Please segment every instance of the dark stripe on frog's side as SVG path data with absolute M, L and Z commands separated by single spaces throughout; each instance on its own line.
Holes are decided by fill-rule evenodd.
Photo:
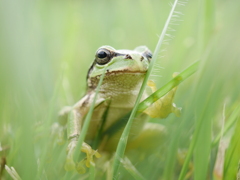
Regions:
M 92 146 L 95 149 L 97 149 L 99 145 L 100 141 L 101 142 L 103 138 L 103 130 L 105 126 L 107 118 L 111 103 L 111 99 L 110 98 L 108 102 L 107 100 L 107 105 L 101 118 L 101 122 L 99 126 L 98 131 L 95 138 L 94 139 Z
M 113 136 L 116 133 L 126 125 L 128 121 L 131 114 L 131 111 L 128 111 L 130 112 L 126 114 L 121 118 L 115 122 L 107 129 L 102 133 L 102 137 L 103 136 L 107 135 L 109 137 Z

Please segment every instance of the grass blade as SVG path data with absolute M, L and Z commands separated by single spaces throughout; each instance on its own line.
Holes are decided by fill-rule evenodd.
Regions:
M 149 108 L 149 104 L 151 104 L 156 101 L 168 92 L 174 87 L 178 85 L 189 77 L 194 73 L 197 71 L 199 65 L 199 61 L 197 61 L 194 63 L 178 75 L 175 77 L 170 81 L 166 84 L 151 95 L 143 101 L 138 105 L 138 109 L 137 113 L 139 114 L 143 112 L 148 106 Z
M 168 27 L 173 14 L 178 1 L 179 0 L 175 0 L 169 15 L 162 32 L 160 36 L 156 47 L 154 52 L 152 60 L 150 64 L 142 85 L 135 103 L 135 105 L 129 119 L 127 124 L 125 128 L 119 141 L 115 156 L 113 168 L 113 177 L 114 179 L 118 179 L 118 171 L 120 164 L 120 160 L 123 158 L 127 142 L 128 137 L 131 127 L 132 122 L 137 112 L 138 106 L 141 99 L 142 95 L 144 91 L 149 77 L 153 68 L 155 62 L 160 51 L 160 47 L 162 46 L 164 38 L 166 34 L 167 30 Z
M 228 120 L 225 125 L 224 128 L 223 132 L 220 132 L 214 140 L 212 144 L 213 148 L 214 147 L 217 145 L 218 145 L 219 142 L 222 137 L 223 136 L 234 126 L 237 120 L 236 118 L 240 111 L 240 106 L 233 111 L 228 119 Z
M 85 119 L 85 121 L 83 125 L 83 127 L 80 134 L 77 146 L 76 145 L 75 151 L 73 157 L 76 161 L 79 155 L 79 151 L 76 150 L 81 148 L 79 147 L 81 147 L 87 133 L 88 129 L 90 123 L 94 108 L 95 104 L 98 94 L 99 90 L 104 78 L 106 69 L 107 69 L 107 66 L 106 66 L 103 71 L 103 73 L 100 78 L 98 85 L 96 89 L 96 93 L 94 97 L 93 101 L 91 105 L 88 113 Z
M 204 114 L 198 121 L 200 120 L 201 121 L 200 130 L 197 136 L 195 149 L 194 154 L 194 179 L 199 180 L 206 179 L 207 171 L 208 169 L 209 159 L 211 151 L 211 141 L 212 129 L 212 125 L 211 116 L 208 116 L 210 115 L 206 113 L 206 109 Z
M 229 146 L 226 152 L 224 167 L 224 176 L 223 180 L 227 180 L 236 179 L 237 174 L 238 170 L 238 164 L 240 160 L 240 140 L 239 136 L 240 128 L 240 118 L 239 111 L 237 112 L 239 113 L 233 113 L 235 117 L 232 118 L 237 120 L 237 124 L 235 128 L 235 131 L 233 135 Z M 240 106 L 240 105 L 235 109 L 238 110 L 239 110 Z
M 122 162 L 122 163 L 124 167 L 132 176 L 133 177 L 135 178 L 133 179 L 140 180 L 145 180 L 145 179 L 141 174 L 134 166 L 131 162 L 126 156 L 123 161 Z
M 80 149 L 87 133 L 88 129 L 90 123 L 94 108 L 95 104 L 98 94 L 99 90 L 104 78 L 106 69 L 108 68 L 106 66 L 103 71 L 103 73 L 100 78 L 99 82 L 96 89 L 96 93 L 94 97 L 93 101 L 88 112 L 88 114 L 87 114 L 84 122 L 83 127 L 81 130 L 80 136 L 79 137 L 78 142 L 76 146 L 75 151 L 73 155 L 73 160 L 77 161 L 78 158 L 80 153 L 79 152 L 78 150 Z M 65 179 L 69 179 L 69 176 L 72 174 L 68 172 L 65 178 Z M 95 170 L 91 169 L 91 173 L 92 172 Z

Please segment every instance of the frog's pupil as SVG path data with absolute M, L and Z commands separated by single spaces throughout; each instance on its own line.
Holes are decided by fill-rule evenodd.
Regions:
M 103 58 L 107 57 L 107 53 L 103 51 L 99 51 L 101 52 L 98 52 L 98 58 Z

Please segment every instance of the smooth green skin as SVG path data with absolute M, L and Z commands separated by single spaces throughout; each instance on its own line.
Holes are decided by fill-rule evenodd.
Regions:
M 68 122 L 68 138 L 70 139 L 73 137 L 79 136 L 79 133 L 81 128 L 81 124 L 93 100 L 93 96 L 95 95 L 95 89 L 100 77 L 103 73 L 103 69 L 107 66 L 107 72 L 100 88 L 100 92 L 96 101 L 95 107 L 97 106 L 105 101 L 105 100 L 110 98 L 112 102 L 111 103 L 110 107 L 115 107 L 119 109 L 128 107 L 129 112 L 134 104 L 138 91 L 149 65 L 149 60 L 142 54 L 147 51 L 150 52 L 147 47 L 143 46 L 137 47 L 134 51 L 128 50 L 116 50 L 109 46 L 103 46 L 98 49 L 107 49 L 121 55 L 112 58 L 111 61 L 103 65 L 100 65 L 94 62 L 90 69 L 88 76 L 88 89 L 86 95 L 74 106 Z M 127 59 L 126 56 L 127 55 L 131 56 L 131 59 Z M 91 119 L 100 119 L 100 117 L 95 117 Z M 112 118 L 114 119 L 110 121 L 115 121 L 117 118 Z M 111 110 L 109 113 L 111 114 Z
M 82 139 L 93 144 L 96 139 L 99 140 L 98 144 L 100 149 L 101 144 L 101 140 L 97 137 L 102 134 L 106 138 L 107 136 L 107 145 L 106 145 L 98 151 L 113 152 L 119 142 L 115 139 L 119 139 L 125 123 L 121 123 L 121 118 L 128 114 L 132 109 L 142 82 L 149 66 L 150 56 L 150 52 L 147 47 L 143 46 L 138 47 L 134 50 L 116 50 L 109 46 L 102 46 L 97 50 L 94 61 L 89 70 L 87 78 L 88 89 L 84 97 L 71 108 L 69 108 L 61 113 L 62 117 L 68 117 L 68 122 L 63 120 L 62 122 L 67 122 L 67 130 L 69 142 L 67 160 L 65 166 L 66 171 L 75 169 L 76 165 L 73 159 L 73 155 L 75 151 L 80 134 Z M 80 150 L 86 153 L 87 159 L 78 163 L 77 167 L 78 167 L 77 171 L 81 173 L 85 171 L 84 165 L 88 167 L 93 163 L 94 165 L 93 156 L 98 156 L 94 150 L 88 144 L 84 142 Z M 103 65 L 98 64 L 96 60 L 99 49 L 104 49 L 110 51 L 113 56 L 111 56 L 111 60 Z M 142 129 L 145 123 L 146 115 L 141 116 L 141 121 L 137 121 L 132 131 L 132 133 L 137 135 Z M 88 113 L 94 100 L 95 99 L 95 108 L 90 118 L 90 123 L 88 123 L 87 128 L 82 129 L 86 114 Z M 97 98 L 95 98 L 97 86 L 101 75 L 103 74 L 106 69 L 106 73 L 102 83 L 100 86 Z M 82 134 L 85 134 L 87 136 L 83 138 Z M 115 125 L 120 121 L 120 125 Z M 107 115 L 105 118 L 106 111 L 108 111 Z M 66 112 L 70 115 L 65 116 Z M 86 132 L 88 133 L 81 133 L 81 132 Z
M 87 158 L 83 163 L 81 160 L 81 173 L 83 168 L 82 164 L 86 163 L 86 167 L 90 167 L 90 164 L 94 164 L 93 156 L 100 157 L 87 143 L 93 144 L 97 137 L 98 140 L 97 145 L 99 151 L 114 152 L 123 129 L 126 122 L 122 118 L 129 114 L 133 107 L 139 92 L 140 87 L 142 83 L 149 66 L 150 58 L 150 52 L 146 46 L 140 46 L 133 50 L 116 50 L 109 46 L 103 46 L 98 49 L 107 49 L 114 55 L 109 62 L 103 65 L 98 65 L 96 59 L 98 58 L 96 54 L 95 60 L 90 68 L 87 78 L 88 88 L 87 92 L 84 97 L 71 108 L 67 126 L 68 126 L 68 137 L 69 141 L 67 162 L 65 166 L 67 170 L 75 169 L 75 164 L 72 157 L 84 122 L 85 117 L 88 112 L 96 94 L 96 89 L 101 75 L 107 70 L 102 83 L 100 86 L 91 120 L 88 125 L 85 140 L 80 150 L 87 154 Z M 154 149 L 154 147 L 159 145 L 159 143 L 163 138 L 165 131 L 161 125 L 148 123 L 146 122 L 147 116 L 144 112 L 134 119 L 128 140 L 127 149 Z M 175 91 L 159 100 L 157 108 L 160 107 L 163 112 L 165 112 L 166 108 L 171 110 L 167 114 L 172 113 L 172 102 Z M 155 111 L 150 110 L 147 114 L 149 115 L 160 111 Z M 98 139 L 100 133 L 100 139 L 104 139 L 104 145 L 100 144 L 103 143 Z M 148 96 L 145 92 L 141 100 L 143 100 Z M 158 138 L 158 144 L 155 143 L 156 138 Z M 155 108 L 153 103 L 153 108 Z
M 119 56 L 113 57 L 111 61 L 104 65 L 95 64 L 92 71 L 89 74 L 89 78 L 96 77 L 102 74 L 103 74 L 103 70 L 107 65 L 107 70 L 110 72 L 116 72 L 126 70 L 133 72 L 135 71 L 146 72 L 149 66 L 149 62 L 146 57 L 144 57 L 142 55 L 145 51 L 149 51 L 150 52 L 148 48 L 145 46 L 140 46 L 136 48 L 133 50 L 116 50 L 112 47 L 108 46 L 103 46 L 98 49 L 107 49 L 115 52 L 121 54 L 127 54 L 131 56 L 133 58 L 131 59 L 126 59 L 125 56 Z M 143 60 L 140 59 L 143 57 L 143 59 Z

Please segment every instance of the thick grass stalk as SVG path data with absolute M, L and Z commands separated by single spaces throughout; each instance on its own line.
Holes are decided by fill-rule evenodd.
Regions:
M 75 151 L 73 155 L 73 160 L 76 162 L 79 156 L 79 150 L 81 147 L 87 133 L 88 129 L 91 119 L 95 105 L 96 100 L 98 95 L 99 90 L 104 78 L 106 69 L 107 69 L 107 65 L 104 69 L 103 73 L 100 78 L 99 82 L 96 89 L 96 93 L 94 97 L 93 101 L 90 107 L 88 114 L 86 116 L 85 121 L 81 130 L 81 131 Z M 64 179 L 69 179 L 71 174 L 71 173 L 68 172 L 65 177 Z M 94 172 L 95 171 L 91 168 L 90 172 Z M 93 179 L 94 177 L 94 175 L 93 175 L 89 178 Z
M 240 154 L 239 152 L 240 148 L 240 141 L 239 137 L 240 125 L 240 114 L 239 116 L 240 103 L 236 108 L 232 116 L 232 120 L 233 118 L 237 122 L 233 136 L 232 136 L 230 144 L 227 150 L 226 151 L 225 160 L 224 165 L 223 180 L 227 180 L 234 179 L 236 178 L 239 170 Z M 237 112 L 239 113 L 234 113 Z
M 96 100 L 98 95 L 99 90 L 104 78 L 106 69 L 107 69 L 107 66 L 106 66 L 103 71 L 103 73 L 100 78 L 99 82 L 96 89 L 96 93 L 94 97 L 93 101 L 90 107 L 88 114 L 86 116 L 85 123 L 84 121 L 83 128 L 82 127 L 81 131 L 77 145 L 75 149 L 75 151 L 73 157 L 74 161 L 75 159 L 76 161 L 79 156 L 79 152 L 78 149 L 80 149 L 87 133 L 88 129 L 91 119 L 95 105 Z
M 181 170 L 181 172 L 179 176 L 178 180 L 184 180 L 185 176 L 187 172 L 189 163 L 193 153 L 197 140 L 199 134 L 202 127 L 202 123 L 203 123 L 202 121 L 198 121 L 198 123 L 196 127 L 197 127 L 196 129 L 193 137 L 189 148 L 188 151 L 187 155 L 184 162 L 183 166 Z
M 56 101 L 57 97 L 57 96 L 59 93 L 60 85 L 62 81 L 62 76 L 60 79 L 59 77 L 59 81 L 56 84 L 56 88 L 54 90 L 53 96 L 50 102 L 50 109 L 46 119 L 48 120 L 44 122 L 47 124 L 44 126 L 49 127 L 50 127 L 52 122 L 54 111 L 54 102 Z M 44 167 L 44 161 L 45 163 L 47 159 L 47 155 L 48 151 L 52 146 L 52 140 L 53 141 L 55 140 L 51 138 L 53 137 L 51 137 L 48 142 L 51 142 L 51 143 L 48 143 L 47 148 L 44 149 L 40 159 L 42 160 L 38 162 L 38 169 L 36 179 L 41 177 Z
M 194 149 L 193 156 L 194 172 L 193 177 L 195 180 L 199 180 L 206 179 L 209 166 L 209 159 L 211 156 L 211 151 L 212 127 L 212 123 L 211 118 L 213 114 L 211 113 L 215 107 L 210 105 L 214 100 L 214 96 L 211 96 L 208 103 L 201 105 L 201 101 L 198 100 L 200 109 L 209 109 L 203 111 L 200 118 L 198 117 L 197 121 L 202 121 L 200 130 L 196 136 L 197 136 Z M 205 1 L 199 1 L 200 6 L 199 11 L 199 16 L 198 14 L 199 20 L 198 33 L 199 51 L 199 56 L 201 57 L 207 47 L 211 47 L 213 37 L 212 34 L 214 26 L 214 18 L 215 14 L 214 7 L 214 1 L 203 0 Z M 200 86 L 203 88 L 207 88 L 205 84 L 205 86 Z M 210 92 L 206 95 L 212 94 Z M 207 56 L 210 53 L 206 53 Z M 211 109 L 211 112 L 207 111 Z
M 137 114 L 139 114 L 143 112 L 143 111 L 149 107 L 149 104 L 151 104 L 159 99 L 173 88 L 175 87 L 192 75 L 194 73 L 197 71 L 199 65 L 199 61 L 197 61 L 194 63 L 178 75 L 171 80 L 166 84 L 159 89 L 147 98 L 138 105 L 138 109 Z
M 221 131 L 214 140 L 212 144 L 213 148 L 214 147 L 218 145 L 220 140 L 222 137 L 223 136 L 236 124 L 237 118 L 236 118 L 240 111 L 240 106 L 236 108 L 232 113 L 228 119 L 228 122 L 227 120 L 225 127 L 224 125 L 224 129 L 222 133 Z
M 123 158 L 126 147 L 127 142 L 129 133 L 131 128 L 132 123 L 135 116 L 136 115 L 139 104 L 140 101 L 147 84 L 147 83 L 155 62 L 157 58 L 165 36 L 171 19 L 178 2 L 178 0 L 175 0 L 169 15 L 165 24 L 162 32 L 160 36 L 156 47 L 152 59 L 145 77 L 139 92 L 139 94 L 136 100 L 135 105 L 130 116 L 127 124 L 125 128 L 119 141 L 115 156 L 113 168 L 113 179 L 118 179 L 118 171 L 120 164 L 120 160 Z

